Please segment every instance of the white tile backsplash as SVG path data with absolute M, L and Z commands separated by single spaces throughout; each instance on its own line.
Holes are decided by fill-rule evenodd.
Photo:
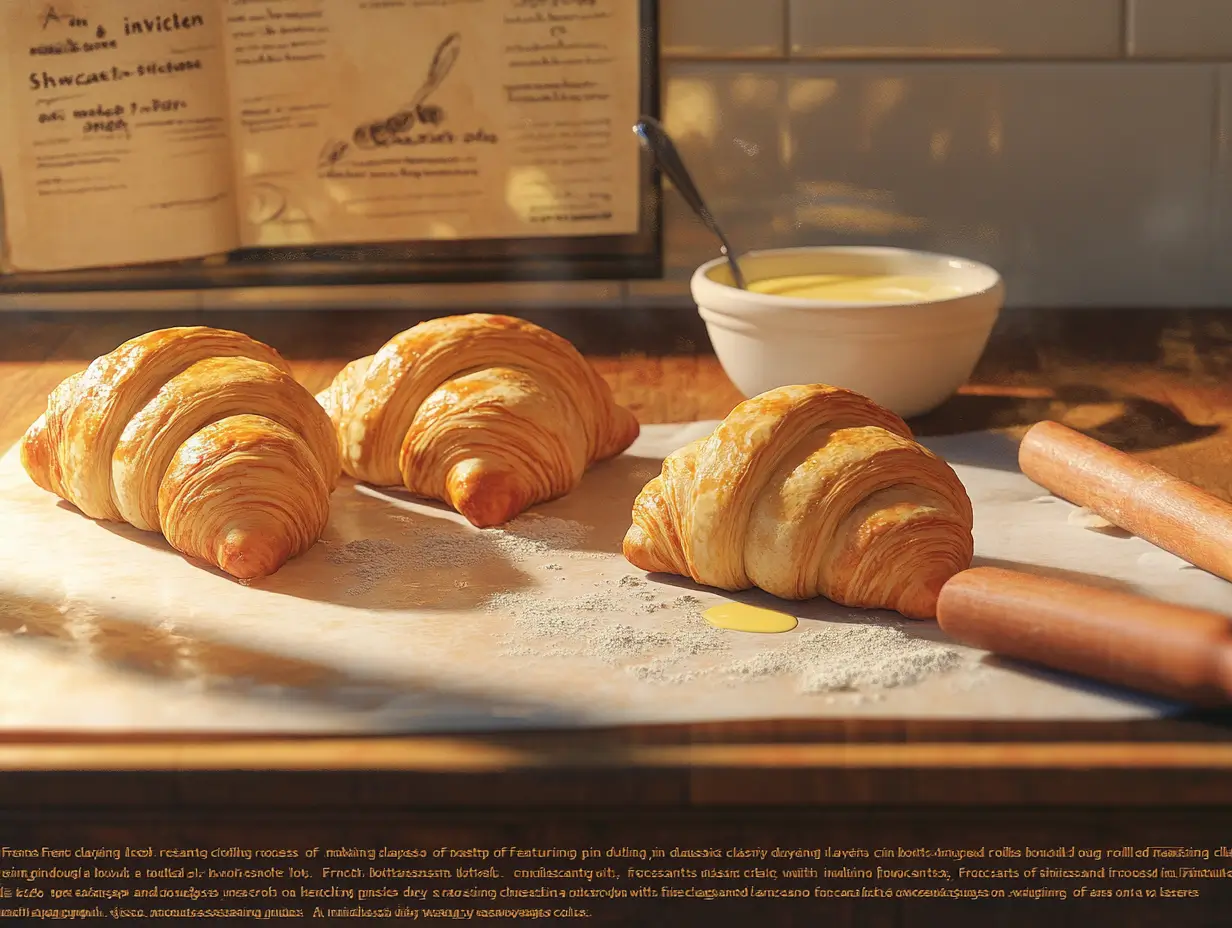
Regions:
M 660 0 L 661 47 L 664 55 L 679 58 L 775 58 L 784 56 L 786 45 L 786 0 Z
M 1232 58 L 1232 2 L 1228 0 L 1128 0 L 1127 45 L 1129 54 L 1136 57 L 1189 58 Z
M 1014 305 L 1232 305 L 1232 0 L 784 0 L 661 0 L 665 33 L 664 111 L 714 206 L 742 247 L 811 242 L 884 242 L 947 250 L 989 260 L 1005 272 Z M 666 281 L 628 285 L 635 302 L 687 298 L 687 278 L 697 264 L 715 254 L 715 244 L 671 190 L 665 194 Z M 770 24 L 785 15 L 781 60 L 765 59 Z
M 1207 64 L 781 63 L 744 64 L 674 63 L 667 69 L 665 117 L 708 200 L 738 245 L 747 248 L 813 243 L 885 243 L 947 251 L 990 262 L 1005 274 L 1011 305 L 1201 305 L 1214 300 L 1210 243 L 1215 183 L 1212 161 L 1217 71 Z M 713 241 L 672 196 L 666 209 L 669 275 L 683 284 L 692 268 L 715 253 Z
M 802 57 L 895 57 L 899 58 L 1008 57 L 1098 58 L 1119 56 L 1123 43 L 1123 0 L 894 0 L 790 0 L 789 17 L 792 55 Z

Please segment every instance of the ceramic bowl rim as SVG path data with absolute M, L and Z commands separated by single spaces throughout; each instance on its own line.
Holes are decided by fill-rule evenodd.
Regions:
M 690 287 L 695 303 L 714 313 L 731 315 L 746 311 L 756 312 L 774 309 L 791 310 L 899 310 L 917 308 L 924 310 L 940 308 L 959 302 L 1003 294 L 1004 284 L 1000 273 L 985 263 L 945 253 L 890 246 L 797 246 L 749 251 L 737 257 L 746 261 L 779 256 L 833 255 L 923 259 L 951 269 L 961 282 L 974 278 L 979 283 L 954 295 L 937 300 L 869 301 L 834 301 L 750 292 L 713 279 L 712 272 L 727 265 L 727 257 L 719 256 L 700 265 L 691 276 Z

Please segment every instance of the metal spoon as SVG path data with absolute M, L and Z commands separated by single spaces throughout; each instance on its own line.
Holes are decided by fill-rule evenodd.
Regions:
M 642 145 L 654 158 L 659 168 L 672 182 L 686 202 L 707 227 L 721 241 L 721 253 L 727 258 L 736 286 L 740 289 L 747 289 L 745 278 L 738 265 L 729 241 L 706 205 L 670 137 L 662 125 L 652 117 L 644 116 L 632 127 Z

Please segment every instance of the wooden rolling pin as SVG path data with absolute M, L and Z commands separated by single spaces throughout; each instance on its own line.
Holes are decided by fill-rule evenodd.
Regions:
M 1232 619 L 1219 614 L 1169 604 L 1133 595 L 1001 568 L 977 567 L 957 574 L 942 587 L 938 604 L 938 623 L 956 641 L 1003 655 L 1196 705 L 1213 706 L 1232 704 Z
M 1217 576 L 1232 581 L 1232 505 L 1179 478 L 1053 421 L 1039 422 L 1027 432 L 1019 448 L 1019 467 L 1029 479 L 1069 502 L 1087 508 L 1114 525 L 1148 541 Z

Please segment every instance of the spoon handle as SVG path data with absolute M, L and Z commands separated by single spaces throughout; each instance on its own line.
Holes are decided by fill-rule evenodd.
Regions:
M 722 244 L 722 252 L 726 256 L 737 286 L 741 289 L 747 289 L 743 276 L 736 261 L 731 245 L 704 201 L 673 142 L 663 126 L 653 117 L 643 115 L 633 128 L 642 144 L 652 155 L 661 171 L 668 177 L 689 206 Z

